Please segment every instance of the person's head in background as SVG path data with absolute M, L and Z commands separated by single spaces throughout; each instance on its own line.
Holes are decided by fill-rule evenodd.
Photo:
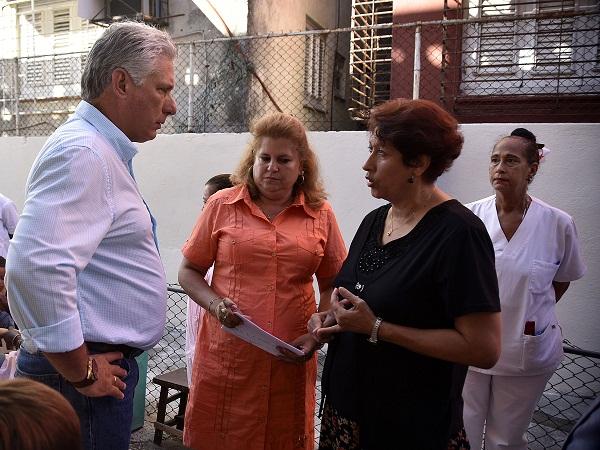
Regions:
M 17 378 L 12 380 L 0 382 L 0 450 L 81 450 L 81 441 L 79 420 L 74 410 L 67 400 L 58 392 L 43 384 L 24 378 Z
M 225 173 L 213 176 L 205 184 L 203 195 L 203 204 L 205 204 L 211 195 L 223 189 L 232 187 L 233 185 L 230 179 L 230 174 Z

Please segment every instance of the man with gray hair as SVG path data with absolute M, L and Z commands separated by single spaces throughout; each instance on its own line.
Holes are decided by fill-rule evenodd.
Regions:
M 167 34 L 144 24 L 126 22 L 112 24 L 92 47 L 82 78 L 82 100 L 71 117 L 50 136 L 33 164 L 28 178 L 25 204 L 9 250 L 6 281 L 10 307 L 24 339 L 17 365 L 17 374 L 43 382 L 61 392 L 71 403 L 80 416 L 84 448 L 119 450 L 129 448 L 134 390 L 138 380 L 138 368 L 135 357 L 158 342 L 163 333 L 166 311 L 166 279 L 156 244 L 155 223 L 133 177 L 132 160 L 137 151 L 135 143 L 153 139 L 169 115 L 176 114 L 176 105 L 173 98 L 175 45 Z

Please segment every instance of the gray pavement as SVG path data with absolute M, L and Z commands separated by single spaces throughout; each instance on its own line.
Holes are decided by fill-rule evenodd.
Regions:
M 182 450 L 189 450 L 188 447 L 185 447 L 180 439 L 170 436 L 166 433 L 163 433 L 163 438 L 160 446 L 158 446 L 153 443 L 154 435 L 154 431 L 153 424 L 147 421 L 146 420 L 143 427 L 133 432 L 130 441 L 130 450 L 154 450 L 159 449 Z

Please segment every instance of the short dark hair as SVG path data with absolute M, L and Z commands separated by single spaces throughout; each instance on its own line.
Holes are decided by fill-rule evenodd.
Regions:
M 536 137 L 530 130 L 523 128 L 517 128 L 512 131 L 510 135 L 513 136 L 517 136 L 522 137 L 531 141 L 536 142 Z
M 222 174 L 216 175 L 210 178 L 204 185 L 210 185 L 216 188 L 215 192 L 224 189 L 232 187 L 233 185 L 230 179 L 231 174 L 226 173 Z
M 369 118 L 368 127 L 371 134 L 384 143 L 388 143 L 401 153 L 404 163 L 409 166 L 416 164 L 419 156 L 424 155 L 429 156 L 431 163 L 422 176 L 425 181 L 432 183 L 445 171 L 450 168 L 455 159 L 460 155 L 463 143 L 463 136 L 458 130 L 458 123 L 452 115 L 436 104 L 427 100 L 394 99 L 386 102 L 372 109 Z
M 0 256 L 0 267 L 5 267 L 6 263 L 6 259 L 4 257 Z

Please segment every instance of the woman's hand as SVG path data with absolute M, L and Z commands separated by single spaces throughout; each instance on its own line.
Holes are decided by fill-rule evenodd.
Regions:
M 342 287 L 334 289 L 331 299 L 331 309 L 337 323 L 338 331 L 349 331 L 369 335 L 371 331 L 376 318 L 374 314 L 366 302 L 359 297 L 353 294 L 345 288 Z
M 303 351 L 304 355 L 298 355 L 282 347 L 278 347 L 280 354 L 278 359 L 288 362 L 298 364 L 303 364 L 312 358 L 315 351 L 319 349 L 322 345 L 309 333 L 302 335 L 289 344 Z
M 331 335 L 322 335 L 319 331 L 325 328 L 330 327 L 336 324 L 336 321 L 332 311 L 330 309 L 329 311 L 321 312 L 314 313 L 309 320 L 307 324 L 307 331 L 312 335 L 315 340 L 321 344 L 331 341 L 334 337 Z
M 223 300 L 219 303 L 215 309 L 215 316 L 223 326 L 230 328 L 234 328 L 242 323 L 241 319 L 234 314 L 235 312 L 239 312 L 239 309 L 235 303 L 231 299 L 227 298 L 223 298 Z
M 375 322 L 376 318 L 366 302 L 343 287 L 333 289 L 331 297 L 331 305 L 330 310 L 326 313 L 318 313 L 314 314 L 309 321 L 308 328 L 312 335 L 320 342 L 327 342 L 331 340 L 335 334 L 344 331 L 350 331 L 369 335 Z

